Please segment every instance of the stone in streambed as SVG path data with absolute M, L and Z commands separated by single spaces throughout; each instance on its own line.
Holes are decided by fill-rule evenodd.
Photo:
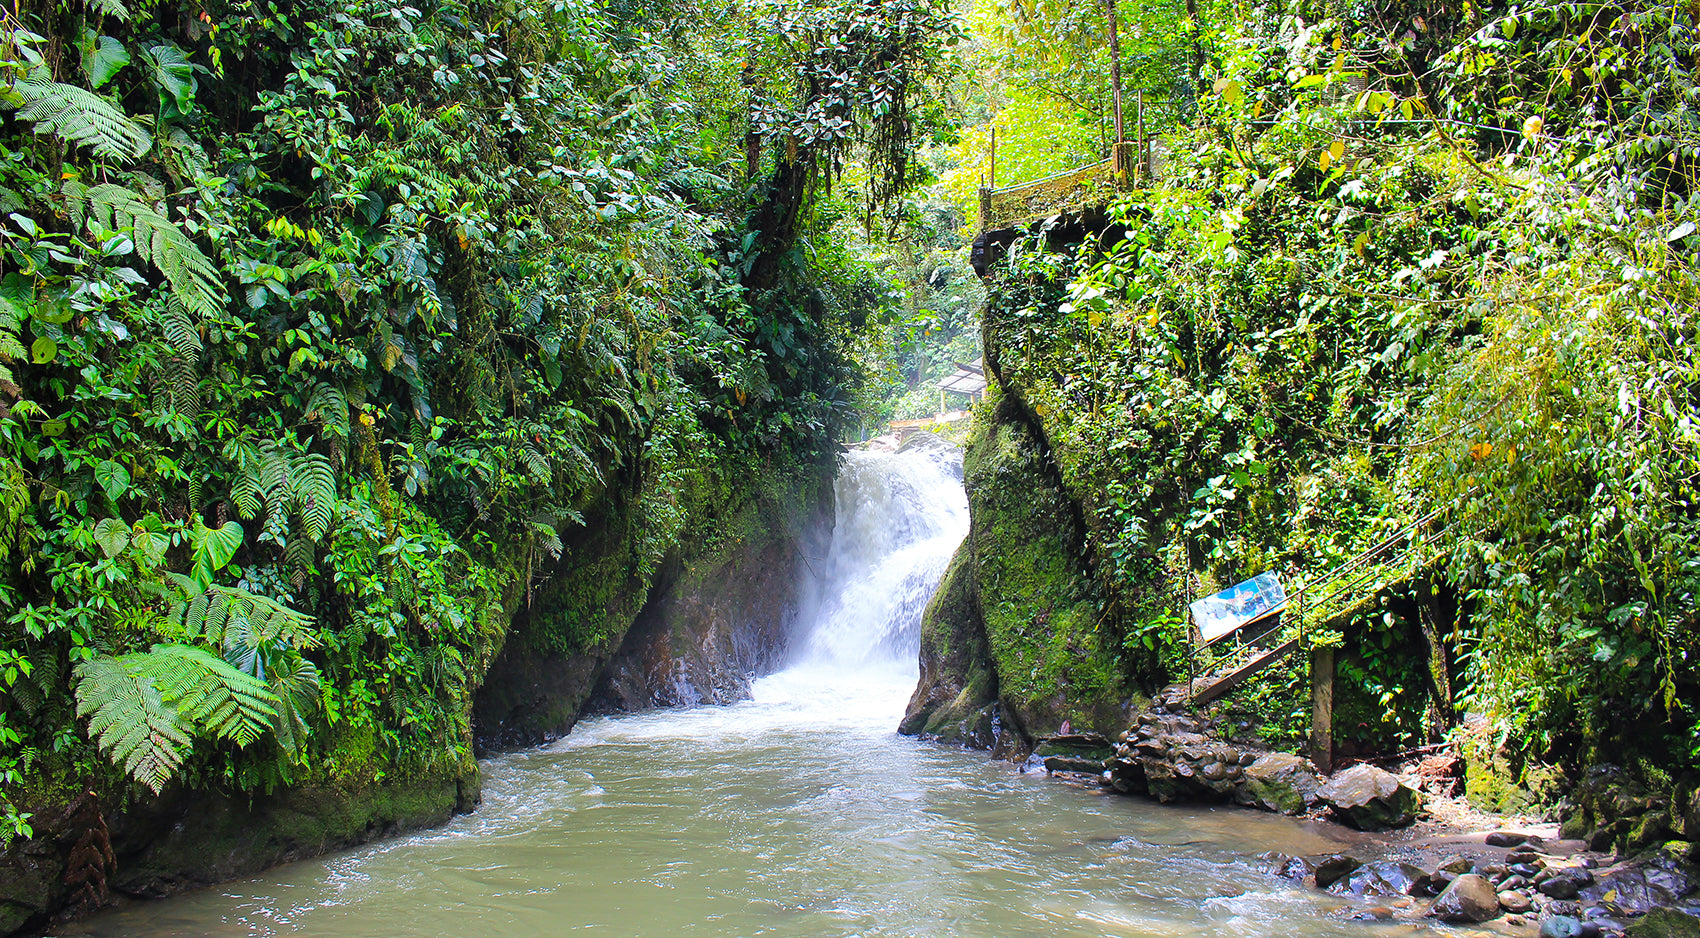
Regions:
M 1289 753 L 1267 753 L 1255 759 L 1244 771 L 1243 789 L 1246 801 L 1270 811 L 1291 815 L 1302 814 L 1317 801 L 1317 793 L 1321 784 L 1314 766 L 1307 760 Z
M 1363 864 L 1355 858 L 1341 853 L 1323 857 L 1315 861 L 1314 871 L 1317 887 L 1325 889 Z
M 1577 898 L 1583 887 L 1593 883 L 1593 876 L 1585 870 L 1577 868 L 1559 871 L 1539 881 L 1536 888 L 1543 894 L 1554 899 L 1568 900 Z
M 1541 921 L 1539 933 L 1540 938 L 1598 938 L 1600 931 L 1599 926 L 1569 915 L 1552 915 L 1546 917 Z
M 1317 793 L 1318 799 L 1349 824 L 1362 830 L 1380 830 L 1408 825 L 1414 820 L 1422 804 L 1420 794 L 1387 771 L 1361 763 L 1336 774 L 1320 787 Z
M 1532 899 L 1527 893 L 1515 889 L 1511 890 L 1503 890 L 1498 893 L 1498 900 L 1501 908 L 1508 913 L 1515 914 L 1521 914 L 1530 911 L 1533 906 Z
M 1415 895 L 1422 892 L 1426 877 L 1422 870 L 1412 865 L 1395 861 L 1376 861 L 1364 865 L 1351 871 L 1328 887 L 1327 891 L 1335 895 L 1368 898 L 1396 895 Z
M 1486 845 L 1501 847 L 1517 847 L 1527 842 L 1529 835 L 1521 833 L 1506 831 L 1495 831 L 1488 834 L 1485 839 Z
M 1480 923 L 1496 917 L 1500 914 L 1499 897 L 1490 880 L 1477 874 L 1464 874 L 1455 879 L 1437 899 L 1428 914 L 1449 923 Z

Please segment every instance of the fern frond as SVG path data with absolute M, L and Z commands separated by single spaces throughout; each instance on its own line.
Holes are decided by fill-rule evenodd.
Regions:
M 239 517 L 245 520 L 251 520 L 263 510 L 258 482 L 251 474 L 245 472 L 238 476 L 231 490 L 231 500 L 235 504 Z
M 164 368 L 171 410 L 192 420 L 197 419 L 201 411 L 200 374 L 193 359 L 178 357 L 166 361 Z
M 291 493 L 303 521 L 305 535 L 316 543 L 330 530 L 337 497 L 335 475 L 329 460 L 320 453 L 306 453 L 294 458 L 290 478 Z
M 320 673 L 314 663 L 297 655 L 293 660 L 274 670 L 270 684 L 271 691 L 279 700 L 278 713 L 273 726 L 279 745 L 292 756 L 299 759 L 309 730 L 305 717 L 316 701 L 321 681 Z
M 277 713 L 277 699 L 264 683 L 200 648 L 182 645 L 156 645 L 150 653 L 129 656 L 154 679 L 163 697 L 174 702 L 181 715 L 217 737 L 231 739 L 239 746 L 246 746 L 270 728 Z
M 226 298 L 218 269 L 184 232 L 130 189 L 112 183 L 87 187 L 75 180 L 68 180 L 62 188 L 72 219 L 80 225 L 91 218 L 112 229 L 129 228 L 138 252 L 163 273 L 177 299 L 188 312 L 204 317 L 215 315 L 223 306 Z
M 259 641 L 280 642 L 296 649 L 315 648 L 319 640 L 312 634 L 313 617 L 285 606 L 269 598 L 231 587 L 212 585 L 196 595 L 181 598 L 172 608 L 171 616 L 190 637 L 203 637 L 209 642 L 231 650 L 233 644 L 253 646 Z
M 291 452 L 286 448 L 275 446 L 261 452 L 257 464 L 257 480 L 260 494 L 270 509 L 275 510 L 288 506 L 290 491 Z
M 89 717 L 89 732 L 101 750 L 133 778 L 159 793 L 178 770 L 191 740 L 174 708 L 167 704 L 150 676 L 132 669 L 125 658 L 101 656 L 79 663 L 74 671 L 78 680 L 75 692 L 78 717 Z
M 341 389 L 332 384 L 320 382 L 315 388 L 307 404 L 304 416 L 308 420 L 317 420 L 324 425 L 329 435 L 339 440 L 347 438 L 349 430 L 349 406 L 347 398 Z
M 315 556 L 315 542 L 304 533 L 290 538 L 285 547 L 284 556 L 286 561 L 296 574 L 296 578 L 304 580 L 305 573 L 310 572 Z
M 74 144 L 88 146 L 99 156 L 125 162 L 141 157 L 153 146 L 152 137 L 126 114 L 104 98 L 78 86 L 38 79 L 28 79 L 17 83 L 12 90 L 25 101 L 18 118 L 35 122 L 35 132 L 56 135 Z
M 537 543 L 545 552 L 551 560 L 557 559 L 563 551 L 563 544 L 556 529 L 550 525 L 532 521 L 531 526 L 537 537 Z
M 162 330 L 168 342 L 184 357 L 192 361 L 196 359 L 203 347 L 198 327 L 180 300 L 174 296 L 168 303 L 162 322 Z
M 119 0 L 93 0 L 92 6 L 102 14 L 111 16 L 122 21 L 127 21 L 130 17 L 130 13 L 127 7 Z
M 522 449 L 522 459 L 528 471 L 535 481 L 541 484 L 549 484 L 553 478 L 553 471 L 547 458 L 531 445 L 527 444 Z

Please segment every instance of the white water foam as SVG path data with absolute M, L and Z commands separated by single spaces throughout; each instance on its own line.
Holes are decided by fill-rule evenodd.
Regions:
M 830 550 L 821 567 L 813 570 L 813 589 L 806 591 L 804 623 L 797 660 L 799 665 L 820 665 L 890 674 L 895 670 L 912 675 L 916 666 L 921 617 L 952 556 L 969 529 L 968 505 L 961 480 L 961 451 L 943 448 L 902 453 L 854 452 L 847 455 L 835 485 L 837 516 Z

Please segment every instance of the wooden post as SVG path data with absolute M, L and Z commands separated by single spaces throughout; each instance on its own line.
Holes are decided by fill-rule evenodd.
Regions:
M 996 189 L 997 147 L 997 134 L 995 125 L 991 128 L 990 147 L 990 170 L 989 189 Z
M 1147 145 L 1143 108 L 1143 89 L 1137 92 L 1136 104 L 1137 112 L 1137 132 L 1138 146 L 1136 157 L 1139 168 L 1138 172 L 1141 177 L 1149 176 L 1149 157 Z
M 1326 775 L 1332 770 L 1332 721 L 1335 651 L 1332 647 L 1313 647 L 1311 653 L 1312 718 L 1310 736 L 1311 758 L 1319 771 Z
M 1121 94 L 1120 50 L 1119 45 L 1116 0 L 1107 0 L 1108 33 L 1111 56 L 1111 78 L 1115 141 L 1118 145 L 1125 141 Z

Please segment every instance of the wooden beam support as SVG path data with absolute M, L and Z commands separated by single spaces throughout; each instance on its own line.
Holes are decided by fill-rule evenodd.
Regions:
M 1310 736 L 1311 760 L 1324 775 L 1331 772 L 1333 759 L 1332 740 L 1332 718 L 1335 669 L 1335 650 L 1330 647 L 1313 647 L 1311 654 L 1312 715 Z
M 1284 658 L 1297 648 L 1299 642 L 1298 638 L 1293 638 L 1257 656 L 1224 676 L 1193 696 L 1192 703 L 1194 707 L 1202 706 L 1224 696 L 1256 673 Z

